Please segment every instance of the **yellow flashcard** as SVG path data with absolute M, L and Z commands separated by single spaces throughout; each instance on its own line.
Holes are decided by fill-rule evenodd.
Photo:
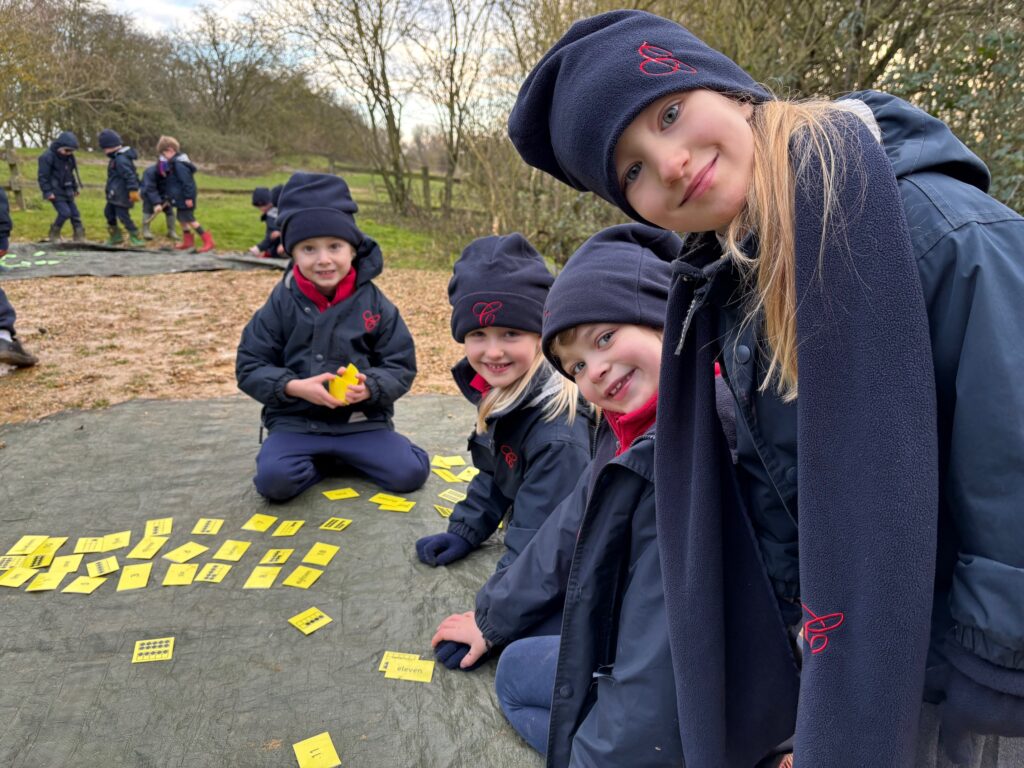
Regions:
M 432 468 L 432 472 L 440 477 L 447 482 L 455 483 L 456 482 L 461 482 L 458 476 L 454 475 L 450 470 L 446 469 Z
M 339 550 L 338 546 L 317 542 L 313 546 L 307 553 L 301 562 L 314 565 L 327 566 Z
M 465 466 L 466 462 L 460 455 L 453 455 L 451 456 L 446 456 L 436 457 L 443 460 L 446 464 L 448 468 L 459 466 Z
M 294 569 L 290 575 L 284 580 L 283 585 L 302 589 L 307 589 L 316 582 L 323 572 L 319 570 L 300 565 Z
M 323 495 L 330 500 L 342 500 L 359 497 L 359 493 L 354 489 L 350 487 L 323 491 Z
M 403 502 L 399 502 L 383 504 L 379 505 L 378 509 L 384 511 L 405 512 L 410 512 L 417 502 L 413 501 L 405 501 Z
M 278 517 L 260 514 L 254 514 L 246 523 L 242 525 L 242 530 L 249 530 L 259 532 L 265 532 L 276 522 Z
M 331 739 L 329 732 L 326 731 L 315 736 L 293 744 L 293 748 L 299 768 L 334 768 L 341 765 L 341 761 Z
M 358 371 L 353 364 L 349 364 L 341 375 L 335 377 L 329 381 L 328 390 L 331 396 L 347 404 L 346 396 L 348 387 L 358 385 Z
M 185 563 L 181 564 L 171 564 L 168 568 L 162 583 L 163 586 L 182 586 L 191 585 L 198 569 L 198 564 L 192 563 Z
M 13 568 L 21 567 L 23 562 L 29 556 L 23 555 L 5 555 L 0 557 L 0 571 L 7 570 Z
M 78 539 L 74 552 L 76 554 L 90 554 L 103 552 L 104 537 L 83 537 Z
M 447 518 L 451 516 L 453 509 L 449 507 L 444 506 L 435 504 L 434 508 L 443 518 Z
M 25 535 L 20 538 L 12 548 L 6 554 L 13 555 L 26 555 L 31 554 L 45 542 L 50 537 L 43 535 Z
M 216 583 L 220 583 L 225 577 L 233 566 L 220 563 L 207 563 L 199 572 L 195 579 L 197 581 Z
M 271 535 L 275 537 L 292 536 L 304 525 L 304 520 L 286 520 L 281 523 L 274 531 Z
M 404 497 L 391 495 L 383 493 L 378 493 L 368 499 L 370 502 L 375 504 L 398 503 L 406 501 Z
M 400 652 L 386 651 L 382 657 L 381 661 L 378 668 L 378 671 L 385 672 L 388 668 L 390 662 L 397 660 L 420 660 L 420 656 L 416 654 L 406 653 Z
M 125 565 L 121 572 L 116 590 L 120 592 L 144 588 L 148 585 L 149 579 L 153 564 L 152 562 L 146 562 L 142 563 Z
M 463 482 L 470 482 L 475 476 L 479 474 L 480 470 L 475 467 L 467 467 L 456 476 Z
M 168 536 L 147 536 L 140 540 L 135 546 L 125 557 L 129 559 L 152 559 L 168 540 Z
M 260 561 L 260 565 L 277 565 L 284 564 L 294 552 L 294 549 L 270 549 L 263 557 Z
M 126 547 L 130 544 L 131 535 L 131 531 L 125 531 L 113 534 L 109 534 L 103 537 L 103 551 L 106 552 L 112 551 Z
M 51 552 L 43 554 L 36 553 L 25 556 L 21 566 L 35 569 L 49 567 L 54 558 L 54 553 Z
M 435 662 L 427 660 L 394 659 L 390 661 L 385 671 L 385 678 L 427 683 L 431 682 Z
M 72 573 L 78 570 L 84 555 L 79 554 L 75 555 L 68 555 L 55 557 L 50 567 L 50 573 L 62 572 L 65 573 Z
M 26 592 L 45 591 L 55 590 L 67 574 L 62 572 L 52 573 L 39 573 L 29 584 L 26 588 Z
M 452 489 L 447 489 L 437 495 L 444 500 L 454 503 L 457 503 L 463 500 L 467 497 L 465 493 Z
M 192 530 L 192 534 L 197 535 L 216 535 L 220 530 L 224 521 L 223 519 L 209 518 L 200 518 Z
M 146 522 L 144 535 L 148 537 L 159 536 L 170 536 L 173 526 L 173 517 L 166 517 L 168 518 L 153 519 Z
M 278 566 L 256 566 L 253 570 L 243 586 L 243 589 L 267 589 L 271 587 L 276 579 L 282 568 Z
M 67 541 L 69 537 L 49 537 L 46 541 L 41 544 L 37 549 L 31 553 L 35 555 L 42 554 L 55 554 Z
M 175 638 L 170 637 L 136 641 L 132 658 L 132 663 L 138 663 L 156 661 L 164 661 L 172 659 L 174 646 Z
M 319 608 L 312 607 L 290 618 L 288 621 L 305 635 L 308 635 L 324 626 L 333 620 L 325 614 Z
M 208 550 L 210 548 L 194 542 L 189 542 L 167 553 L 163 557 L 175 563 L 183 563 L 188 561 Z
M 105 577 L 78 576 L 61 591 L 67 593 L 90 594 L 100 587 L 108 578 Z
M 90 576 L 95 577 L 105 576 L 117 571 L 120 567 L 116 556 L 110 556 L 87 564 L 87 571 Z
M 450 466 L 445 458 L 439 455 L 435 455 L 432 459 L 431 466 L 440 468 L 445 469 L 450 469 Z
M 17 588 L 22 586 L 25 582 L 37 575 L 37 571 L 29 568 L 15 567 L 5 572 L 0 578 L 0 586 Z
M 340 518 L 331 517 L 320 526 L 321 529 L 327 530 L 342 531 L 351 524 L 352 520 Z
M 252 542 L 236 540 L 226 540 L 213 556 L 213 559 L 238 562 L 251 545 Z

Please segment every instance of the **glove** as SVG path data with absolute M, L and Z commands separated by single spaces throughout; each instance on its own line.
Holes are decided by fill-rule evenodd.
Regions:
M 1013 737 L 1024 736 L 1024 671 L 998 667 L 963 649 L 955 641 L 949 640 L 941 650 L 947 663 L 936 670 L 930 670 L 926 687 L 945 689 L 945 698 L 940 707 L 939 745 L 954 764 L 974 764 L 974 745 L 972 735 L 986 734 Z
M 447 533 L 443 533 L 420 538 L 416 543 L 417 555 L 422 562 L 431 566 L 446 565 L 466 556 L 474 548 L 469 542 L 457 534 Z
M 132 203 L 136 203 L 140 201 L 140 195 L 138 190 L 130 190 L 129 193 L 129 199 Z
M 453 641 L 446 640 L 439 643 L 435 649 L 435 658 L 450 670 L 462 669 L 459 665 L 470 649 L 470 645 Z M 484 653 L 474 664 L 461 671 L 471 671 L 477 668 L 487 660 L 489 653 Z

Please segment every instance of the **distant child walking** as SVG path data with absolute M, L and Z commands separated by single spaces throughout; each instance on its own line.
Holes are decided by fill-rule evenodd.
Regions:
M 213 250 L 215 244 L 209 231 L 204 229 L 196 218 L 195 213 L 197 206 L 197 189 L 194 179 L 196 167 L 187 155 L 180 152 L 180 143 L 172 136 L 161 136 L 157 145 L 157 152 L 167 164 L 167 177 L 166 184 L 167 194 L 176 212 L 177 220 L 181 223 L 183 231 L 183 241 L 175 247 L 179 250 L 192 250 L 195 246 L 195 236 L 201 237 L 202 245 L 196 249 L 197 254 Z
M 1024 392 L 1018 381 L 1024 361 L 1024 218 L 987 195 L 989 171 L 941 122 L 899 99 L 867 90 L 836 101 L 778 101 L 734 62 L 671 21 L 639 11 L 615 11 L 579 21 L 542 59 L 524 83 L 509 121 L 509 134 L 524 160 L 578 189 L 590 189 L 637 220 L 690 234 L 685 251 L 671 266 L 675 277 L 666 318 L 656 452 L 658 529 L 683 753 L 687 766 L 751 766 L 787 748 L 779 744 L 793 735 L 794 766 L 1021 766 L 1024 730 Z M 714 425 L 715 393 L 711 368 L 718 361 L 737 403 L 737 464 L 733 464 Z
M 169 197 L 167 181 L 170 169 L 168 161 L 161 157 L 157 162 L 150 165 L 143 171 L 140 189 L 143 207 L 143 221 L 142 234 L 144 239 L 149 240 L 155 239 L 150 224 L 158 213 L 164 212 L 168 238 L 176 242 L 178 238 L 176 228 L 174 210 Z
M 50 243 L 59 243 L 63 224 L 70 219 L 72 224 L 73 240 L 82 243 L 85 239 L 84 226 L 75 200 L 82 185 L 80 179 L 74 154 L 79 145 L 76 135 L 69 131 L 63 131 L 38 158 L 38 183 L 43 197 L 53 205 L 57 215 L 49 230 L 48 239 Z
M 295 263 L 243 330 L 235 364 L 239 388 L 263 404 L 262 421 L 269 434 L 259 450 L 254 484 L 261 495 L 272 501 L 287 501 L 321 480 L 324 474 L 340 466 L 357 470 L 388 491 L 409 492 L 421 487 L 430 472 L 427 453 L 393 430 L 394 402 L 408 391 L 416 374 L 414 342 L 398 310 L 371 280 L 382 272 L 383 258 L 378 244 L 358 229 L 354 216 L 358 209 L 343 178 L 327 174 L 295 173 L 281 192 L 280 223 L 284 247 Z M 351 364 L 359 370 L 358 383 L 348 387 L 343 401 L 328 393 L 327 383 Z
M 130 210 L 136 202 L 140 201 L 139 182 L 134 161 L 138 156 L 134 149 L 123 145 L 120 135 L 112 129 L 103 129 L 98 136 L 98 143 L 108 158 L 107 176 L 105 192 L 107 201 L 104 212 L 108 227 L 109 236 L 106 245 L 119 245 L 125 242 L 119 224 L 123 224 L 129 235 L 130 244 L 134 246 L 144 245 L 144 241 L 140 236 L 137 228 L 131 217 Z

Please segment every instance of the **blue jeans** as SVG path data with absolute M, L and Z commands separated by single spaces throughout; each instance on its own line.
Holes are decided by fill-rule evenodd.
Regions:
M 70 219 L 73 226 L 82 227 L 82 222 L 80 213 L 74 198 L 64 198 L 57 196 L 51 203 L 56 211 L 57 215 L 53 225 L 59 228 L 62 227 L 65 222 Z
M 560 638 L 557 634 L 520 639 L 512 643 L 503 651 L 498 663 L 495 682 L 496 692 L 501 709 L 510 723 L 529 745 L 542 755 L 546 754 L 553 688 L 558 657 Z
M 253 479 L 258 493 L 273 501 L 285 501 L 298 495 L 321 480 L 323 476 L 317 465 L 341 464 L 365 474 L 372 481 L 386 490 L 404 493 L 416 490 L 422 486 L 430 472 L 429 458 L 425 452 L 402 435 L 387 428 L 339 435 L 273 432 L 264 441 L 257 457 L 257 472 Z

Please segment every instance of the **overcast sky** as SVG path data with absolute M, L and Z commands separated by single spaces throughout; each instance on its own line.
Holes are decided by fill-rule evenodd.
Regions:
M 128 14 L 135 18 L 142 29 L 153 32 L 179 25 L 189 26 L 190 10 L 200 4 L 200 0 L 103 0 L 111 10 Z M 236 17 L 253 7 L 253 0 L 227 0 L 222 2 L 211 3 L 223 16 Z

